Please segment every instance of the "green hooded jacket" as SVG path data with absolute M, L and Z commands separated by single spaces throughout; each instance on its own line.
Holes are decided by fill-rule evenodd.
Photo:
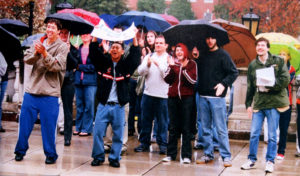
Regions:
M 265 64 L 262 63 L 258 58 L 258 57 L 250 63 L 248 67 L 247 80 L 247 89 L 246 100 L 245 105 L 246 103 L 246 108 L 250 107 L 253 100 L 253 109 L 258 110 L 276 108 L 281 108 L 289 106 L 289 101 L 287 91 L 287 87 L 290 81 L 290 76 L 286 65 L 281 57 L 273 55 L 270 53 L 268 53 L 269 56 Z M 259 92 L 256 83 L 256 70 L 264 68 L 270 67 L 272 66 L 274 67 L 275 77 L 275 85 L 272 87 L 265 87 L 270 90 L 267 92 Z

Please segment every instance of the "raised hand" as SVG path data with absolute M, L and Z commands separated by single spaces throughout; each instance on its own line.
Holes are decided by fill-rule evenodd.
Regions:
M 173 57 L 170 57 L 168 54 L 167 61 L 169 65 L 174 65 L 175 63 Z

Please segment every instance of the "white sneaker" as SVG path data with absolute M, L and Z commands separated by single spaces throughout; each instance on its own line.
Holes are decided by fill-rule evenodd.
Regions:
M 248 161 L 241 166 L 241 169 L 244 170 L 248 170 L 254 168 L 255 164 L 255 162 L 254 162 L 249 159 L 248 160 Z
M 270 173 L 272 173 L 274 170 L 274 163 L 270 161 L 267 161 L 265 169 L 265 172 Z
M 300 152 L 297 151 L 295 154 L 295 157 L 300 157 Z
M 184 158 L 183 161 L 184 164 L 190 164 L 191 162 L 192 161 L 188 158 Z
M 232 165 L 231 159 L 229 158 L 224 158 L 223 162 L 223 166 L 226 167 L 231 167 Z
M 171 161 L 171 157 L 169 156 L 166 157 L 161 160 L 164 162 L 170 162 Z

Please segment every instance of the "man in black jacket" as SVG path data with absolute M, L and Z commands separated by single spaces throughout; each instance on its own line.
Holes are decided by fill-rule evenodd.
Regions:
M 141 56 L 136 38 L 134 37 L 133 44 L 130 49 L 128 56 L 124 57 L 124 44 L 120 42 L 113 42 L 108 54 L 103 54 L 108 51 L 109 45 L 107 41 L 103 41 L 100 48 L 98 42 L 92 42 L 90 46 L 90 56 L 95 66 L 98 73 L 98 82 L 97 97 L 100 103 L 97 108 L 96 116 L 93 134 L 93 149 L 92 154 L 93 160 L 91 163 L 92 166 L 97 166 L 101 164 L 105 161 L 105 154 L 104 150 L 103 137 L 105 134 L 108 123 L 111 124 L 114 134 L 112 139 L 113 141 L 109 158 L 109 165 L 113 167 L 120 167 L 119 159 L 121 159 L 120 155 L 123 142 L 123 138 L 125 119 L 125 111 L 124 106 L 129 100 L 129 79 L 139 64 Z
M 199 95 L 198 101 L 201 108 L 199 112 L 202 127 L 204 143 L 204 155 L 195 163 L 202 164 L 207 163 L 213 161 L 214 156 L 213 149 L 213 142 L 212 123 L 214 122 L 217 130 L 219 147 L 219 151 L 224 163 L 224 167 L 231 167 L 231 157 L 226 120 L 226 106 L 225 97 L 228 86 L 232 84 L 237 77 L 238 73 L 236 67 L 228 53 L 219 47 L 217 43 L 216 35 L 211 32 L 206 38 L 207 51 L 201 53 L 200 58 L 196 60 L 198 69 L 198 80 L 197 91 Z

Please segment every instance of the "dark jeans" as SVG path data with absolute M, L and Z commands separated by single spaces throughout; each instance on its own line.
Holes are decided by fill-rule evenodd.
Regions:
M 136 114 L 136 105 L 138 100 L 137 99 L 137 95 L 135 89 L 136 89 L 137 81 L 133 79 L 130 79 L 130 84 L 129 82 L 130 86 L 129 86 L 130 88 L 129 93 L 130 97 L 129 106 L 128 125 L 128 130 L 130 131 L 132 131 L 130 130 L 135 131 L 135 129 L 134 122 L 135 122 L 134 118 Z
M 157 143 L 159 146 L 160 150 L 166 150 L 167 148 L 167 144 L 168 122 L 168 113 L 167 98 L 161 98 L 150 96 L 144 94 L 142 98 L 142 127 L 140 135 L 140 141 L 143 146 L 148 147 L 150 146 L 150 142 L 152 127 L 152 125 L 154 117 L 157 117 L 158 125 L 158 131 L 156 139 L 157 139 Z
M 195 101 L 193 96 L 190 97 L 180 99 L 178 98 L 169 98 L 168 101 L 168 111 L 170 120 L 169 129 L 169 134 L 167 151 L 167 155 L 174 159 L 176 158 L 177 154 L 177 148 L 178 138 L 182 133 L 182 144 L 181 157 L 183 158 L 187 158 L 191 159 L 192 153 L 191 136 L 192 132 L 192 128 L 195 124 L 192 123 L 197 123 L 193 120 L 194 116 L 194 112 L 190 110 L 193 109 L 195 105 Z
M 287 111 L 280 113 L 279 128 L 280 132 L 279 137 L 278 151 L 276 152 L 279 154 L 285 154 L 286 143 L 287 139 L 288 129 L 291 118 L 291 105 L 290 107 Z
M 61 90 L 61 96 L 63 104 L 64 114 L 64 137 L 65 141 L 67 140 L 71 140 L 72 134 L 73 116 L 73 100 L 75 92 L 75 86 L 72 84 L 63 84 Z
M 141 111 L 141 109 L 142 95 L 143 94 L 137 96 L 136 109 L 136 113 L 138 117 L 137 129 L 139 134 L 140 134 L 142 127 Z
M 297 122 L 297 130 L 298 144 L 299 150 L 300 148 L 300 104 L 297 104 L 297 119 L 296 124 Z

